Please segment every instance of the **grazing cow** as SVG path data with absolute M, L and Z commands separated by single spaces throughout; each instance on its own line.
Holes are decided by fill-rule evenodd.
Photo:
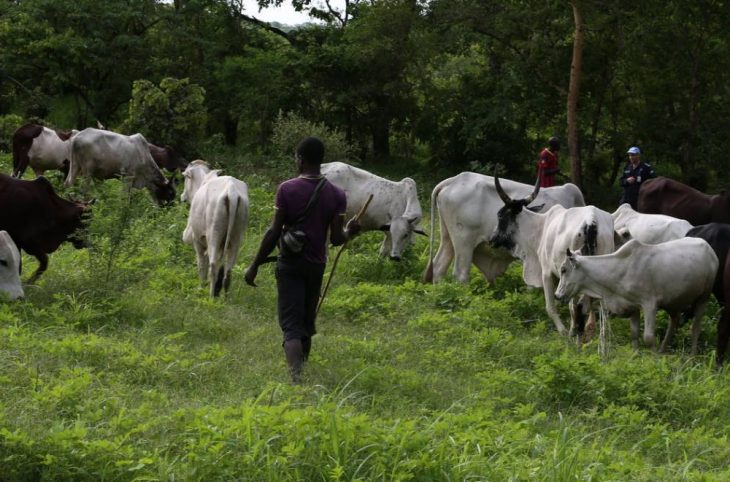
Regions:
M 581 256 L 569 251 L 560 269 L 560 282 L 555 293 L 556 299 L 566 299 L 579 294 L 585 294 L 601 300 L 609 311 L 620 316 L 631 316 L 632 345 L 638 350 L 640 310 L 644 313 L 644 341 L 650 348 L 655 348 L 656 314 L 659 309 L 667 311 L 671 320 L 660 349 L 665 351 L 678 326 L 682 312 L 692 310 L 694 319 L 692 330 L 692 353 L 696 354 L 701 325 L 701 319 L 713 286 L 718 265 L 718 260 L 709 244 L 702 239 L 682 238 L 655 245 L 643 244 L 637 240 L 631 240 L 614 253 L 598 256 Z
M 391 259 L 397 261 L 401 259 L 403 250 L 411 244 L 413 233 L 427 235 L 419 225 L 422 215 L 421 207 L 418 199 L 415 181 L 410 178 L 405 178 L 398 182 L 391 181 L 359 168 L 341 162 L 323 163 L 321 170 L 328 180 L 345 191 L 347 195 L 347 218 L 354 216 L 365 204 L 369 195 L 373 193 L 373 199 L 367 210 L 360 219 L 361 232 L 380 230 L 386 234 L 379 251 L 381 256 L 389 255 Z
M 67 175 L 70 158 L 70 139 L 79 131 L 73 130 L 69 132 L 53 130 L 37 124 L 25 124 L 14 132 L 12 141 L 13 159 L 13 168 L 12 177 L 21 178 L 29 165 L 37 176 L 43 175 L 46 170 L 58 169 Z
M 12 300 L 23 297 L 24 294 L 20 278 L 20 265 L 21 259 L 19 251 L 9 234 L 4 230 L 0 232 L 0 298 L 4 296 Z
M 659 177 L 647 181 L 642 185 L 639 192 L 638 211 L 643 213 L 654 214 L 663 214 L 686 220 L 695 226 L 715 222 L 730 223 L 730 192 L 724 191 L 717 195 L 707 195 L 691 187 L 668 178 Z
M 497 213 L 498 223 L 489 241 L 492 246 L 506 249 L 523 261 L 523 279 L 528 286 L 543 288 L 547 313 L 553 321 L 559 333 L 564 334 L 565 328 L 555 305 L 554 292 L 561 265 L 565 258 L 566 249 L 579 250 L 585 254 L 591 255 L 608 253 L 614 251 L 613 220 L 610 214 L 593 206 L 586 206 L 567 208 L 560 205 L 553 206 L 544 214 L 538 213 L 542 206 L 528 207 L 535 199 L 540 189 L 539 180 L 531 194 L 524 199 L 512 199 L 501 187 L 499 179 L 495 176 L 495 189 L 505 205 Z M 588 300 L 584 300 L 583 310 L 571 309 L 571 322 L 570 335 L 582 334 L 584 327 L 582 315 L 591 308 Z
M 150 153 L 157 166 L 161 169 L 165 169 L 170 172 L 183 171 L 187 166 L 187 164 L 183 158 L 177 155 L 177 154 L 170 146 L 160 147 L 148 142 Z
M 152 158 L 147 141 L 140 133 L 128 136 L 108 131 L 91 128 L 86 128 L 71 139 L 71 160 L 69 172 L 64 184 L 67 188 L 73 184 L 77 176 L 82 175 L 90 178 L 105 179 L 116 177 L 129 177 L 133 188 L 146 188 L 160 205 L 172 201 L 176 198 L 173 184 L 163 174 Z
M 503 273 L 514 259 L 506 250 L 493 248 L 486 243 L 497 225 L 497 213 L 503 204 L 496 190 L 493 177 L 471 172 L 464 172 L 456 176 L 445 180 L 434 188 L 431 198 L 431 231 L 429 257 L 429 262 L 423 277 L 424 281 L 437 283 L 445 276 L 451 262 L 455 257 L 455 263 L 453 271 L 455 279 L 460 282 L 468 282 L 472 262 L 477 266 L 488 282 L 492 283 Z M 569 207 L 585 205 L 581 192 L 574 184 L 566 184 L 562 186 L 541 189 L 535 201 L 542 204 L 547 209 L 555 205 Z M 529 195 L 533 191 L 533 186 L 503 179 L 501 184 L 507 194 L 515 198 Z M 432 256 L 435 227 L 435 215 L 440 213 L 440 245 L 435 257 Z
M 249 202 L 247 184 L 230 176 L 219 176 L 217 171 L 212 171 L 204 161 L 196 160 L 189 164 L 184 172 L 185 186 L 181 201 L 190 203 L 190 211 L 187 225 L 182 238 L 185 243 L 194 246 L 196 252 L 198 271 L 201 281 L 209 280 L 211 297 L 218 296 L 222 288 L 229 290 L 232 269 L 235 263 L 248 223 Z
M 730 225 L 723 223 L 711 223 L 695 227 L 686 233 L 687 237 L 695 237 L 703 239 L 711 246 L 718 259 L 718 268 L 713 289 L 713 293 L 721 307 L 721 315 L 717 325 L 716 361 L 719 366 L 723 363 L 730 335 L 730 307 L 726 304 L 730 298 L 730 257 L 728 253 L 730 246 Z
M 645 244 L 657 244 L 683 237 L 693 227 L 688 221 L 664 215 L 638 213 L 629 204 L 624 202 L 612 215 L 614 222 L 614 229 L 618 235 L 616 243 L 618 247 L 630 239 L 636 239 Z
M 53 253 L 63 241 L 69 241 L 77 248 L 85 247 L 83 240 L 77 236 L 76 231 L 83 227 L 83 215 L 88 211 L 89 203 L 70 202 L 59 197 L 48 180 L 41 176 L 32 181 L 19 180 L 0 173 L 0 206 L 6 206 L 0 212 L 0 230 L 5 230 L 11 236 L 18 248 L 37 258 L 40 266 L 28 281 L 33 282 L 48 268 L 48 254 Z

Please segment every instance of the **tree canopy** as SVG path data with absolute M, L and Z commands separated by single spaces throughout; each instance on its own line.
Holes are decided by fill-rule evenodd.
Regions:
M 534 174 L 537 152 L 553 134 L 563 139 L 562 169 L 585 187 L 614 184 L 629 145 L 639 145 L 659 172 L 703 188 L 717 188 L 727 180 L 725 125 L 730 71 L 728 5 L 723 1 L 616 1 L 578 0 L 571 2 L 520 0 L 347 0 L 339 11 L 330 2 L 290 1 L 296 9 L 308 11 L 314 22 L 293 27 L 255 20 L 239 0 L 112 1 L 22 0 L 0 5 L 0 115 L 16 115 L 76 129 L 101 122 L 113 128 L 136 125 L 140 99 L 132 95 L 143 86 L 159 86 L 164 79 L 183 79 L 201 89 L 206 118 L 200 122 L 205 135 L 219 134 L 229 144 L 260 151 L 269 150 L 276 119 L 287 112 L 342 133 L 364 162 L 391 162 L 417 155 L 426 161 L 456 170 L 493 168 L 498 163 L 507 175 L 527 181 Z M 286 0 L 258 0 L 261 6 L 280 5 Z M 168 131 L 151 136 L 174 139 Z M 167 116 L 176 112 L 173 98 Z

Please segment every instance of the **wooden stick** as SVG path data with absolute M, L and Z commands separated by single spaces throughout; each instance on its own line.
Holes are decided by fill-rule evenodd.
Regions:
M 331 282 L 339 259 L 349 240 L 346 240 L 340 248 L 337 253 L 333 262 L 331 270 L 326 284 L 320 296 L 319 303 L 318 303 L 315 316 L 318 314 L 322 305 L 329 288 Z M 359 221 L 360 217 L 367 211 L 369 205 L 373 198 L 373 194 L 370 194 L 365 204 L 360 210 L 351 220 Z

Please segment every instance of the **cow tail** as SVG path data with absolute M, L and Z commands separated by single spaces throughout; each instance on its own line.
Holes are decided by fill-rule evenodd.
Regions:
M 230 244 L 235 235 L 237 215 L 239 210 L 243 209 L 242 202 L 242 198 L 238 195 L 236 198 L 236 205 L 232 209 L 228 202 L 228 198 L 226 198 L 226 202 L 228 223 L 226 235 L 224 243 L 224 256 L 227 256 L 230 250 Z
M 597 252 L 598 224 L 594 221 L 590 224 L 586 224 L 583 226 L 584 244 L 580 251 L 582 255 L 595 255 Z
M 442 183 L 441 183 L 435 187 L 431 194 L 430 217 L 429 249 L 429 259 L 426 270 L 423 275 L 423 282 L 431 282 L 433 279 L 433 251 L 434 239 L 436 228 L 437 208 L 437 198 L 442 188 Z
M 14 135 L 12 142 L 13 168 L 12 177 L 20 177 L 29 163 L 29 155 L 30 145 L 28 145 L 27 140 L 18 138 L 21 136 Z

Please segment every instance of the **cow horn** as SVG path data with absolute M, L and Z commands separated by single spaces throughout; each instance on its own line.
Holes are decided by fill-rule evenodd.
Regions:
M 526 204 L 530 204 L 536 197 L 539 192 L 540 188 L 540 180 L 539 175 L 536 181 L 534 189 L 530 196 L 528 196 L 525 200 Z
M 512 200 L 511 199 L 501 187 L 497 173 L 497 169 L 495 167 L 494 177 L 494 181 L 496 190 L 498 194 L 502 200 L 505 204 L 509 204 Z

